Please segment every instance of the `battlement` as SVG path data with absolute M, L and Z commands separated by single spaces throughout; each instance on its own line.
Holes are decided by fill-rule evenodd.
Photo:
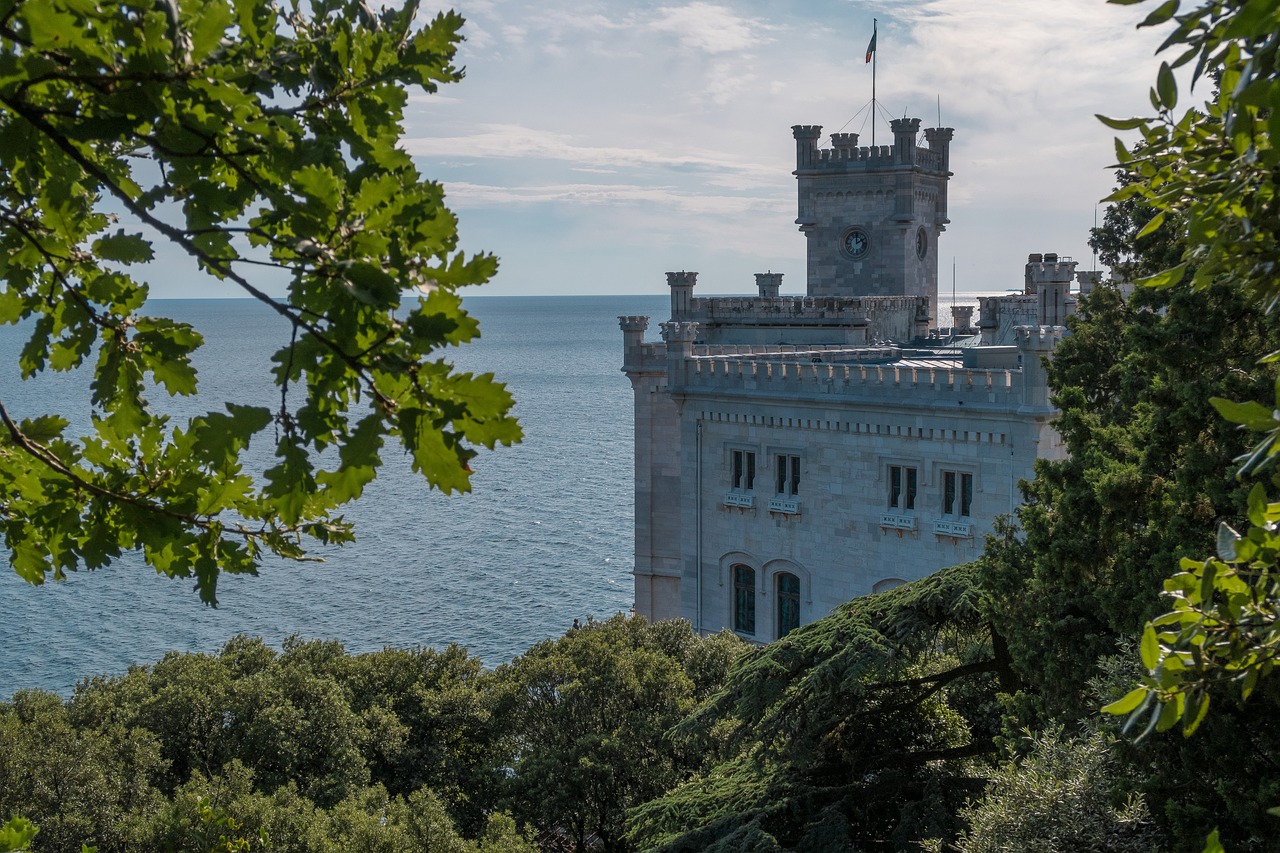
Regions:
M 678 318 L 692 320 L 705 324 L 745 323 L 756 324 L 784 323 L 788 325 L 804 321 L 816 321 L 824 325 L 866 325 L 869 316 L 884 312 L 899 312 L 928 313 L 925 298 L 913 296 L 859 297 L 786 296 L 778 297 L 748 296 L 744 297 L 702 297 L 689 299 L 687 312 Z
M 811 396 L 823 399 L 857 400 L 863 403 L 935 408 L 939 403 L 972 407 L 1017 407 L 1023 403 L 1023 370 L 1010 368 L 987 369 L 965 368 L 952 362 L 934 365 L 876 362 L 868 359 L 877 351 L 858 348 L 837 353 L 831 350 L 805 352 L 797 351 L 792 358 L 751 358 L 698 354 L 686 360 L 682 386 L 671 389 L 675 392 L 772 396 L 800 401 Z
M 858 134 L 848 133 L 831 134 L 831 148 L 818 148 L 822 127 L 815 125 L 797 125 L 792 128 L 797 147 L 796 173 L 816 173 L 878 171 L 912 168 L 941 175 L 949 175 L 949 145 L 954 132 L 952 128 L 929 128 L 924 131 L 929 145 L 925 147 L 914 144 L 920 126 L 920 119 L 898 119 L 893 122 L 895 141 L 892 145 L 857 146 Z

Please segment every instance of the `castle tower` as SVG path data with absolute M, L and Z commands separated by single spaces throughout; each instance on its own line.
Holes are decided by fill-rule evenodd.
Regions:
M 947 223 L 947 186 L 949 178 L 949 147 L 954 131 L 950 128 L 930 128 L 923 131 L 929 147 L 917 146 L 921 119 L 905 118 L 892 121 L 893 145 L 857 148 L 858 134 L 832 134 L 830 148 L 818 148 L 821 126 L 797 125 L 792 128 L 797 147 L 798 227 L 807 237 L 808 296 L 928 296 L 931 317 L 937 318 L 938 240 Z
M 1071 284 L 1075 281 L 1077 262 L 1067 258 L 1061 258 L 1055 253 L 1031 253 L 1025 268 L 1025 294 L 1037 297 L 1037 321 L 1039 325 L 1052 326 L 1064 325 L 1067 317 L 1072 312 L 1068 303 Z

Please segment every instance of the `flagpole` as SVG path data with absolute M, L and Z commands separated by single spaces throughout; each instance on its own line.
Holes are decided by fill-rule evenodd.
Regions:
M 872 117 L 872 147 L 875 148 L 875 127 L 877 119 L 876 92 L 876 55 L 877 51 L 872 50 L 873 78 Z M 877 27 L 878 19 L 873 18 L 873 45 L 875 44 L 877 33 Z

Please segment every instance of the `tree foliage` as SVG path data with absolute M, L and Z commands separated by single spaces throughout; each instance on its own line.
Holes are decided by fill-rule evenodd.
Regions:
M 1024 484 L 1024 504 L 1016 511 L 1017 527 L 988 542 L 983 577 L 990 615 L 1007 635 L 1014 663 L 1050 716 L 1090 714 L 1086 690 L 1097 660 L 1140 632 L 1145 621 L 1162 611 L 1159 588 L 1171 565 L 1212 545 L 1212 528 L 1218 519 L 1238 517 L 1245 509 L 1247 491 L 1231 475 L 1232 460 L 1249 447 L 1247 437 L 1217 417 L 1208 399 L 1216 392 L 1247 396 L 1271 389 L 1277 375 L 1273 367 L 1256 363 L 1258 350 L 1280 345 L 1280 319 L 1260 314 L 1233 288 L 1139 290 L 1127 302 L 1115 288 L 1102 287 L 1081 300 L 1078 314 L 1067 322 L 1071 331 L 1045 365 L 1059 415 L 1054 423 L 1069 454 L 1062 461 L 1037 461 L 1034 479 Z M 1142 251 L 1130 263 L 1151 264 Z
M 686 622 L 655 623 L 618 616 L 546 641 L 499 670 L 487 670 L 463 650 L 392 649 L 352 656 L 339 643 L 288 639 L 279 653 L 255 638 L 235 637 L 217 654 L 173 653 L 121 676 L 85 679 L 68 702 L 41 691 L 21 691 L 0 707 L 0 815 L 21 814 L 40 828 L 33 840 L 15 823 L 6 836 L 36 852 L 74 850 L 84 841 L 103 853 L 240 849 L 319 853 L 358 850 L 531 853 L 530 825 L 546 839 L 595 839 L 620 850 L 624 811 L 703 770 L 708 756 L 684 748 L 664 735 L 694 705 L 718 689 L 745 644 L 733 635 L 698 638 Z
M 416 470 L 442 491 L 466 490 L 474 449 L 519 440 L 508 393 L 491 377 L 457 372 L 438 352 L 479 334 L 455 288 L 484 281 L 497 270 L 493 256 L 463 254 L 440 184 L 424 180 L 398 142 L 409 88 L 431 91 L 462 76 L 452 63 L 462 19 L 452 12 L 416 26 L 417 2 L 373 15 L 361 0 L 281 4 L 255 0 L 101 5 L 83 0 L 7 0 L 0 9 L 0 320 L 30 330 L 21 358 L 22 376 L 81 368 L 93 373 L 89 432 L 76 437 L 61 414 L 11 412 L 0 402 L 0 523 L 15 571 L 33 584 L 137 550 L 159 573 L 194 578 L 202 599 L 214 603 L 219 572 L 255 572 L 266 552 L 301 559 L 309 542 L 347 542 L 353 530 L 337 513 L 375 478 L 387 439 L 401 443 Z M 148 289 L 135 270 L 156 255 L 156 241 L 183 254 L 217 285 L 258 299 L 292 328 L 272 360 L 281 402 L 276 410 L 234 403 L 179 425 L 148 407 L 148 394 L 192 395 L 198 388 L 190 357 L 203 341 L 195 328 L 145 313 Z M 274 444 L 274 462 L 258 473 L 243 461 L 250 442 Z M 287 298 L 269 297 L 261 277 L 288 283 Z M 410 301 L 402 295 L 416 286 L 428 295 Z
M 503 685 L 502 711 L 512 734 L 511 795 L 512 810 L 545 830 L 562 830 L 578 853 L 589 849 L 588 838 L 608 852 L 628 849 L 622 838 L 626 811 L 659 796 L 701 768 L 707 756 L 670 741 L 666 732 L 682 720 L 695 704 L 722 685 L 730 665 L 746 647 L 737 636 L 729 633 L 699 639 L 685 621 L 651 623 L 619 614 L 602 622 L 591 620 L 556 640 L 539 643 L 496 673 Z
M 739 661 L 724 687 L 676 729 L 676 738 L 714 758 L 713 767 L 662 797 L 631 811 L 627 835 L 638 848 L 671 851 L 789 850 L 912 849 L 928 838 L 954 838 L 960 827 L 954 817 L 962 803 L 982 790 L 985 774 L 974 775 L 974 759 L 992 753 L 1000 722 L 997 689 L 1011 690 L 1013 676 L 998 640 L 980 614 L 972 564 L 948 569 L 895 590 L 858 599 Z
M 1161 3 L 1143 25 L 1174 23 L 1174 29 L 1161 48 L 1178 52 L 1161 66 L 1151 98 L 1156 117 L 1105 121 L 1114 128 L 1139 130 L 1143 140 L 1136 154 L 1117 142 L 1118 155 L 1140 177 L 1112 198 L 1139 198 L 1156 211 L 1144 232 L 1153 232 L 1172 216 L 1186 225 L 1186 247 L 1180 263 L 1145 279 L 1147 286 L 1172 286 L 1188 275 L 1193 288 L 1228 287 L 1239 291 L 1257 309 L 1271 312 L 1280 296 L 1280 208 L 1277 199 L 1280 153 L 1273 143 L 1280 135 L 1280 6 L 1266 0 L 1214 0 L 1181 12 L 1179 2 Z M 1150 728 L 1167 729 L 1181 721 L 1186 735 L 1194 731 L 1206 715 L 1214 685 L 1235 682 L 1245 698 L 1274 667 L 1280 639 L 1280 588 L 1277 584 L 1280 504 L 1270 500 L 1262 482 L 1251 492 L 1245 533 L 1224 524 L 1218 530 L 1215 557 L 1181 560 L 1181 571 L 1163 585 L 1175 606 L 1148 625 L 1140 648 L 1148 673 L 1141 686 L 1108 708 Z M 1263 437 L 1242 459 L 1241 476 L 1271 469 L 1280 445 L 1280 384 L 1268 394 L 1243 397 L 1219 393 L 1212 402 L 1224 418 Z M 1191 66 L 1193 83 L 1211 74 L 1219 84 L 1215 96 L 1197 107 L 1181 110 L 1174 68 Z M 1270 362 L 1280 358 L 1274 346 L 1254 352 Z

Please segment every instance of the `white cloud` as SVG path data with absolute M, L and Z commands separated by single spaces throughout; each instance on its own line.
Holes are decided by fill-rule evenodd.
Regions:
M 772 164 L 766 165 L 738 159 L 723 152 L 682 146 L 637 148 L 585 145 L 577 143 L 569 134 L 516 125 L 478 125 L 474 132 L 465 136 L 407 138 L 404 147 L 413 156 L 437 158 L 516 159 L 529 162 L 550 161 L 568 164 L 574 169 L 612 171 L 624 166 L 629 168 L 648 167 L 677 168 L 703 174 L 723 186 L 748 186 L 777 177 L 777 168 Z
M 656 18 L 647 25 L 655 31 L 674 34 L 682 46 L 688 49 L 714 54 L 747 50 L 767 40 L 762 33 L 769 28 L 763 21 L 748 18 L 737 13 L 729 6 L 700 2 L 694 2 L 683 6 L 669 6 L 658 9 Z

